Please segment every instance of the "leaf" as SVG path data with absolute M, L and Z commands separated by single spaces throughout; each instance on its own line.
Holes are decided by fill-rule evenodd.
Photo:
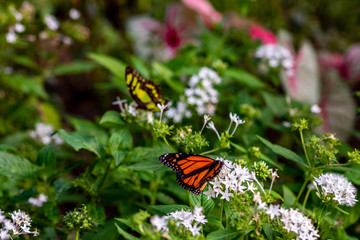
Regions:
M 44 147 L 39 151 L 37 159 L 37 164 L 40 166 L 55 168 L 56 166 L 56 159 L 53 146 L 49 145 Z
M 16 179 L 25 179 L 34 177 L 35 167 L 31 162 L 24 158 L 11 154 L 3 152 L 0 152 L 0 174 L 3 175 Z
M 100 126 L 88 120 L 79 118 L 72 117 L 68 117 L 69 121 L 74 127 L 77 133 L 83 136 L 87 136 L 94 137 L 96 140 L 102 144 L 107 144 L 108 140 L 108 133 Z
M 132 136 L 131 136 L 129 131 L 125 128 L 118 130 L 111 135 L 109 142 L 110 146 L 112 150 L 129 150 L 132 145 Z
M 123 168 L 129 169 L 137 171 L 152 171 L 159 170 L 163 168 L 163 166 L 156 158 L 156 160 L 152 158 L 146 158 L 148 159 L 144 159 L 144 161 L 128 166 L 123 166 Z
M 137 238 L 123 230 L 119 225 L 115 223 L 115 225 L 118 231 L 118 233 L 126 239 L 129 240 L 137 240 L 140 238 Z
M 189 206 L 185 205 L 154 205 L 152 206 L 148 206 L 149 212 L 150 210 L 153 214 L 164 215 L 165 215 L 171 212 L 182 210 L 182 209 L 186 211 L 191 211 L 191 209 Z
M 307 167 L 304 162 L 302 158 L 298 155 L 292 151 L 279 145 L 273 144 L 267 140 L 257 135 L 257 138 L 260 140 L 268 147 L 274 152 L 279 155 L 284 157 L 285 158 L 291 160 L 300 165 L 303 167 Z
M 212 211 L 214 209 L 215 205 L 214 201 L 210 198 L 211 199 L 207 199 L 207 195 L 204 194 L 196 195 L 192 193 L 190 195 L 190 202 L 193 207 L 198 206 L 202 206 L 204 211 L 204 215 L 209 215 Z
M 266 235 L 267 239 L 272 240 L 273 240 L 273 233 L 274 231 L 272 229 L 270 224 L 265 224 L 264 229 L 263 227 L 264 231 L 265 235 Z
M 211 233 L 207 235 L 206 240 L 228 240 L 233 239 L 239 235 L 240 233 L 236 231 L 228 229 L 224 230 L 219 230 Z
M 231 68 L 224 71 L 224 77 L 229 79 L 233 79 L 251 89 L 260 89 L 265 87 L 265 84 L 255 76 L 245 71 L 238 69 L 233 69 Z
M 71 146 L 77 151 L 81 150 L 79 149 L 84 149 L 96 154 L 96 156 L 100 157 L 100 155 L 97 149 L 98 145 L 93 137 L 89 137 L 85 138 L 76 132 L 68 133 L 62 129 L 61 128 L 58 132 L 59 136 L 67 143 Z
M 267 106 L 268 106 L 275 115 L 280 117 L 286 115 L 288 110 L 287 107 L 286 101 L 284 96 L 275 96 L 270 94 L 266 92 L 262 92 L 262 94 Z
M 124 125 L 125 123 L 122 119 L 120 113 L 116 112 L 117 111 L 109 110 L 111 111 L 107 111 L 102 117 L 99 124 L 107 126 L 118 125 Z
M 150 74 L 144 62 L 139 58 L 133 55 L 130 58 L 133 65 L 133 68 L 138 72 L 145 78 L 149 78 Z
M 284 185 L 281 187 L 283 188 L 284 198 L 284 206 L 287 208 L 289 208 L 294 204 L 296 197 L 292 191 L 290 189 Z
M 87 56 L 89 56 L 89 58 L 95 61 L 99 64 L 106 68 L 115 75 L 120 77 L 124 77 L 125 75 L 125 69 L 127 65 L 123 62 L 115 58 L 106 55 L 91 53 Z
M 156 73 L 162 77 L 162 78 L 170 88 L 177 92 L 177 93 L 182 94 L 184 93 L 184 85 L 179 81 L 177 81 L 177 82 L 172 79 L 173 75 L 172 71 L 169 69 L 164 65 L 157 62 L 154 62 L 152 66 Z
M 93 62 L 79 61 L 75 61 L 68 63 L 59 65 L 54 68 L 52 73 L 56 76 L 67 75 L 73 75 L 80 74 L 86 72 L 88 72 L 95 68 L 95 64 Z

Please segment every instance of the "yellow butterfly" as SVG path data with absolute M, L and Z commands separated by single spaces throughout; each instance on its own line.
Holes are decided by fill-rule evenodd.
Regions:
M 128 91 L 129 91 L 132 97 L 138 105 L 137 108 L 142 109 L 149 111 L 161 111 L 157 106 L 158 102 L 159 103 L 165 106 L 168 101 L 167 99 L 163 99 L 161 95 L 161 91 L 159 86 L 155 84 L 152 80 L 143 78 L 140 73 L 136 72 L 132 67 L 128 66 L 127 65 L 125 73 L 125 79 Z

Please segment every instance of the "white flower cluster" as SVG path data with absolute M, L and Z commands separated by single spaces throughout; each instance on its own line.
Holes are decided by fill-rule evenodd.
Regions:
M 28 202 L 34 206 L 40 207 L 44 204 L 43 203 L 47 202 L 48 199 L 46 195 L 42 193 L 37 197 L 39 198 L 32 198 L 32 197 L 28 199 Z
M 171 215 L 163 216 L 161 217 L 156 215 L 152 217 L 150 221 L 152 225 L 156 228 L 157 231 L 163 231 L 167 232 L 169 231 L 168 227 L 168 223 L 169 219 L 171 219 L 175 221 L 177 226 L 183 225 L 185 228 L 191 232 L 193 236 L 200 235 L 200 231 L 202 227 L 198 225 L 200 224 L 204 224 L 208 221 L 205 219 L 205 215 L 202 214 L 203 209 L 202 207 L 198 207 L 196 206 L 191 213 L 191 211 L 184 211 L 183 209 L 180 211 L 176 211 L 169 214 Z
M 23 20 L 23 16 L 20 12 L 13 8 L 11 8 L 10 11 L 15 18 L 16 20 L 16 24 L 13 25 L 8 28 L 8 32 L 5 37 L 6 37 L 6 41 L 9 43 L 13 43 L 17 41 L 18 35 L 16 34 L 24 32 L 26 29 L 24 25 L 20 22 Z
M 336 201 L 341 205 L 352 206 L 357 202 L 356 197 L 356 189 L 352 183 L 348 181 L 349 180 L 342 175 L 333 173 L 324 173 L 326 174 L 321 174 L 318 178 L 314 178 L 313 184 L 317 190 L 317 194 L 321 199 L 322 195 L 328 199 L 332 199 Z M 321 189 L 318 188 L 321 187 Z
M 285 69 L 290 70 L 293 66 L 294 65 L 293 58 L 289 50 L 282 46 L 277 44 L 266 44 L 262 45 L 257 49 L 255 53 L 255 57 L 260 58 L 264 61 L 267 62 L 270 67 L 275 68 L 280 66 L 281 67 Z
M 34 234 L 35 236 L 39 235 L 37 231 L 30 231 L 31 224 L 31 220 L 29 216 L 26 213 L 19 210 L 12 213 L 10 213 L 11 217 L 11 220 L 6 218 L 3 211 L 0 210 L 0 224 L 2 224 L 2 228 L 0 230 L 0 240 L 11 239 L 19 235 L 28 234 Z
M 43 144 L 49 144 L 52 142 L 57 145 L 59 145 L 63 143 L 63 140 L 56 134 L 52 136 L 51 135 L 54 131 L 54 130 L 53 126 L 48 124 L 42 123 L 37 123 L 35 127 L 35 130 L 30 131 L 29 135 L 34 139 L 40 140 L 39 141 Z
M 198 115 L 214 115 L 218 101 L 219 92 L 213 87 L 220 83 L 221 79 L 217 73 L 213 70 L 206 67 L 200 69 L 198 74 L 191 77 L 188 83 L 189 87 L 185 89 L 185 95 L 183 100 L 179 102 L 175 108 L 171 108 L 166 112 L 166 116 L 173 119 L 175 123 L 176 122 L 180 122 L 184 117 L 190 118 L 192 114 L 189 110 L 189 107 L 194 107 Z
M 224 164 L 220 172 L 213 180 L 209 182 L 208 189 L 204 194 L 208 195 L 208 199 L 211 198 L 217 198 L 220 194 L 221 198 L 227 200 L 225 201 L 230 201 L 230 197 L 238 193 L 242 194 L 248 191 L 254 192 L 257 188 L 254 183 L 252 176 L 250 173 L 248 168 L 243 167 L 239 164 L 233 163 L 228 160 L 223 160 Z M 219 158 L 216 159 L 219 160 Z
M 44 22 L 49 29 L 54 31 L 58 29 L 60 25 L 58 21 L 55 16 L 51 15 L 50 16 L 49 14 L 44 17 Z

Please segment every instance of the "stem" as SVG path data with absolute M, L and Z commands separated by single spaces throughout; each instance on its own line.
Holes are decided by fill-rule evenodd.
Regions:
M 79 238 L 79 230 L 76 230 L 76 233 L 75 240 L 78 240 Z
M 217 151 L 221 149 L 220 147 L 213 149 L 202 153 L 199 155 L 204 155 L 212 153 Z
M 305 145 L 303 135 L 302 130 L 299 130 L 301 140 L 302 144 L 306 159 L 308 163 L 309 167 L 311 167 L 310 161 L 308 155 Z
M 104 174 L 98 187 L 97 193 L 99 194 L 101 188 L 104 183 L 105 180 L 107 176 L 111 165 L 114 159 L 112 159 L 107 166 L 107 167 Z
M 308 182 L 308 178 L 306 178 L 300 190 L 300 191 L 297 196 L 294 203 L 293 202 L 292 208 L 295 208 L 296 205 L 304 190 Z
M 191 205 L 190 196 L 190 191 L 187 191 L 188 198 L 189 202 L 189 206 L 192 207 Z
M 170 145 L 165 137 L 163 137 L 163 139 L 166 144 L 172 152 L 176 152 Z
M 222 199 L 221 202 L 221 207 L 220 212 L 221 210 L 220 215 L 220 223 L 222 224 L 223 211 L 224 205 L 224 199 Z
M 302 214 L 303 213 L 304 213 L 305 208 L 309 195 L 311 191 L 311 188 L 309 188 L 305 196 L 305 198 L 303 202 Z
M 350 165 L 353 163 L 346 163 L 342 164 L 337 164 L 325 165 L 314 168 L 316 169 L 329 168 L 330 167 L 341 166 L 343 166 L 341 167 Z

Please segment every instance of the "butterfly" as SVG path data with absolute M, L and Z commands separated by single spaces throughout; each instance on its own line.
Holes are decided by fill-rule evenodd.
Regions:
M 159 103 L 165 106 L 168 100 L 161 97 L 161 91 L 159 85 L 156 85 L 152 80 L 148 79 L 142 77 L 140 73 L 139 73 L 131 67 L 127 65 L 125 73 L 125 79 L 128 91 L 129 91 L 132 97 L 138 105 L 137 108 L 142 109 L 149 111 L 161 111 L 157 106 L 158 102 Z
M 212 159 L 208 157 L 194 154 L 184 153 L 169 153 L 163 155 L 159 157 L 160 162 L 165 165 L 173 169 L 176 173 L 177 177 L 177 181 L 181 187 L 192 192 L 198 196 L 206 186 L 208 182 L 218 175 L 223 165 L 222 161 Z

